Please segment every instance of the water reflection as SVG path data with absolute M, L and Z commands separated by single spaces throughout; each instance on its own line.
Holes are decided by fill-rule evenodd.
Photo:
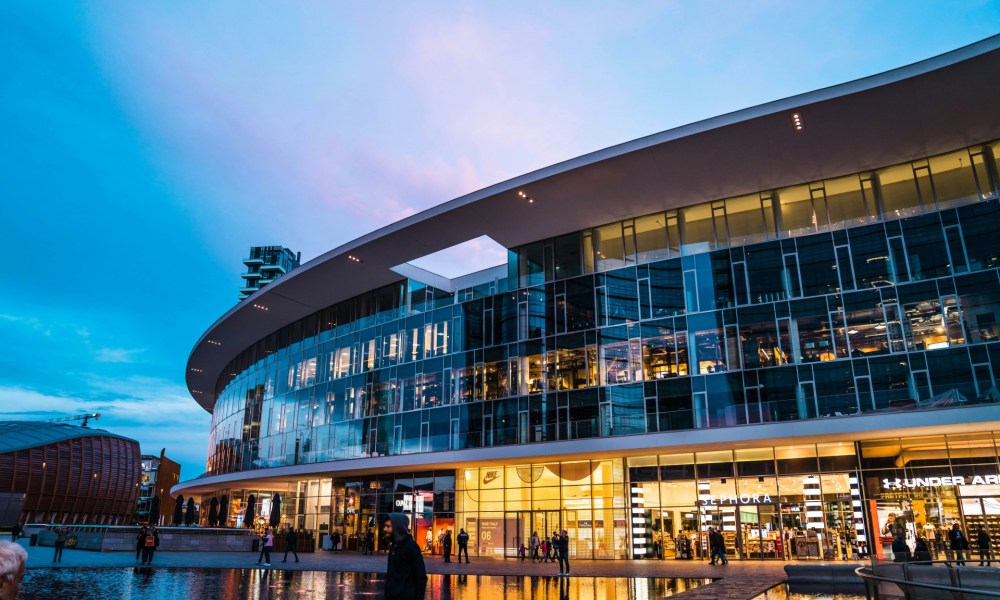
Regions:
M 846 593 L 828 590 L 830 586 L 797 586 L 795 590 L 790 590 L 787 585 L 779 585 L 754 598 L 753 600 L 865 600 L 865 594 Z M 824 591 L 823 587 L 828 588 Z
M 27 572 L 19 596 L 21 600 L 48 600 L 54 598 L 73 598 L 77 600 L 94 600 L 110 598 L 125 600 L 162 600 L 180 598 L 188 600 L 243 600 L 312 599 L 319 600 L 381 598 L 384 574 L 341 572 L 287 571 L 260 569 L 205 569 L 146 567 L 97 569 L 32 569 Z M 469 575 L 430 575 L 427 591 L 428 600 L 494 600 L 499 597 L 509 600 L 566 600 L 570 598 L 592 598 L 596 600 L 643 600 L 665 597 L 709 583 L 709 579 L 578 577 L 571 578 Z

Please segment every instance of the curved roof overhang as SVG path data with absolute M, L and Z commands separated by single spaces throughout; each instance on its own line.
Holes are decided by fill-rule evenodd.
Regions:
M 507 248 L 635 216 L 710 200 L 864 171 L 960 148 L 1000 137 L 1000 35 L 915 64 L 859 80 L 754 107 L 673 129 L 572 159 L 474 192 L 401 220 L 325 253 L 239 303 L 214 323 L 197 342 L 188 359 L 186 382 L 194 398 L 207 410 L 212 411 L 216 379 L 229 362 L 250 345 L 283 326 L 328 306 L 402 278 L 391 268 L 485 234 Z M 795 111 L 802 115 L 806 128 L 797 132 L 790 119 Z M 529 204 L 516 194 L 522 189 L 535 200 Z

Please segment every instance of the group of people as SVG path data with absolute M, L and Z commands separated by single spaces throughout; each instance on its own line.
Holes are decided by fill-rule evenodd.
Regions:
M 156 526 L 143 526 L 138 533 L 136 539 L 136 553 L 135 557 L 136 561 L 141 560 L 142 565 L 152 564 L 154 554 L 160 543 L 160 539 Z
M 930 562 L 932 557 L 928 540 L 923 536 L 917 537 L 912 553 L 902 532 L 895 532 L 891 548 L 895 562 Z M 971 560 L 971 548 L 969 540 L 963 532 L 959 524 L 955 522 L 947 534 L 949 559 L 953 556 L 957 565 L 965 565 L 967 560 Z M 975 539 L 980 558 L 979 566 L 990 566 L 993 560 L 991 537 L 983 525 L 978 525 Z
M 522 542 L 518 548 L 518 557 L 523 563 L 529 555 L 532 562 L 559 562 L 559 576 L 568 576 L 570 571 L 569 566 L 569 537 L 566 530 L 553 531 L 551 538 L 540 538 L 537 531 L 532 532 L 527 546 Z

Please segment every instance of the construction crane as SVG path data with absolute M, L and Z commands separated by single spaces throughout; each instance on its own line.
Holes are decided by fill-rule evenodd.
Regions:
M 47 420 L 44 422 L 62 422 L 80 420 L 82 421 L 81 426 L 83 427 L 87 427 L 88 420 L 92 419 L 96 420 L 100 418 L 100 413 L 88 413 L 74 416 Z

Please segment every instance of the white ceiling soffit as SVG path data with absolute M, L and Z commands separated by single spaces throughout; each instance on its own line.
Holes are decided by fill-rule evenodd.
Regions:
M 507 249 L 487 235 L 483 235 L 390 268 L 391 270 L 410 279 L 449 293 L 489 282 L 506 276 Z

